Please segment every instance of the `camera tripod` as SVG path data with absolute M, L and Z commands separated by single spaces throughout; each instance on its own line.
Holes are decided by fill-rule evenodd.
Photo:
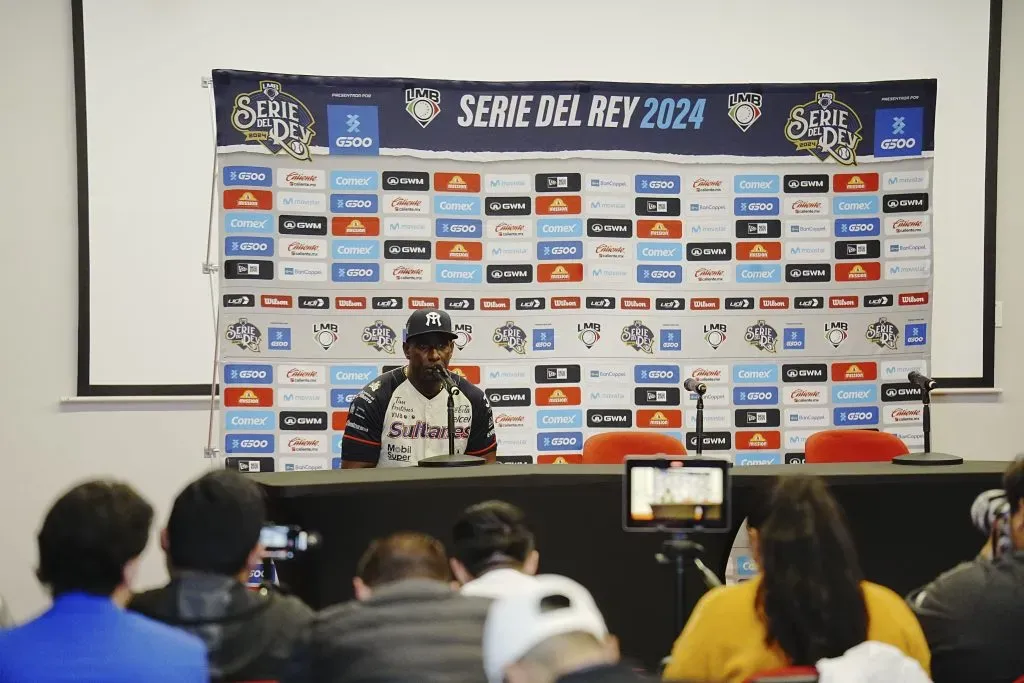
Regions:
M 702 544 L 688 539 L 685 533 L 674 533 L 670 539 L 665 540 L 662 544 L 660 552 L 655 555 L 656 561 L 660 564 L 673 564 L 675 572 L 674 593 L 674 617 L 675 637 L 681 633 L 685 625 L 685 568 L 688 561 L 692 561 L 700 573 L 705 584 L 709 589 L 722 585 L 720 580 L 703 562 L 701 558 L 705 550 Z

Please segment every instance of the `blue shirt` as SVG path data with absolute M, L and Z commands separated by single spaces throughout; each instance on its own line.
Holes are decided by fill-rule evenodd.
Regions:
M 77 593 L 68 593 L 57 597 L 49 610 L 26 624 L 0 633 L 0 682 L 5 683 L 101 683 L 207 683 L 209 679 L 205 645 L 195 636 L 122 609 L 109 598 Z

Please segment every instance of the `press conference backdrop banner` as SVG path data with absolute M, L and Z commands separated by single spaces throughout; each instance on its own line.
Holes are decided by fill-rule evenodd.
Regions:
M 383 370 L 404 364 L 402 328 L 412 309 L 436 305 L 449 311 L 458 329 L 454 368 L 485 390 L 494 412 L 501 460 L 511 462 L 578 462 L 585 438 L 602 430 L 665 430 L 695 450 L 695 398 L 681 387 L 687 376 L 706 382 L 703 452 L 732 458 L 737 465 L 800 461 L 807 436 L 828 428 L 875 428 L 895 433 L 914 449 L 922 447 L 920 393 L 906 382 L 909 370 L 928 370 L 931 303 L 931 178 L 936 82 L 931 80 L 849 84 L 675 85 L 636 83 L 479 82 L 317 77 L 216 70 L 215 91 L 222 265 L 220 327 L 223 447 L 228 466 L 246 471 L 339 468 L 348 405 L 355 394 Z

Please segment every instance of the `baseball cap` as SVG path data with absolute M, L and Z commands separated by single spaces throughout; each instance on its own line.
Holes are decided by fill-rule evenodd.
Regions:
M 425 308 L 414 311 L 406 323 L 405 336 L 406 340 L 415 336 L 435 332 L 445 334 L 453 339 L 458 336 L 453 332 L 451 318 L 447 312 L 434 308 Z
M 533 648 L 552 637 L 575 632 L 589 633 L 599 640 L 604 639 L 608 632 L 605 622 L 592 597 L 586 588 L 570 578 L 552 574 L 533 577 L 533 581 L 521 583 L 521 588 L 493 601 L 489 608 L 483 634 L 483 657 L 485 672 L 490 683 L 503 682 L 505 668 L 519 660 Z

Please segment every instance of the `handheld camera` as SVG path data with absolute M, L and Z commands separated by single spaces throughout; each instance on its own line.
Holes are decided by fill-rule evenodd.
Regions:
M 279 525 L 267 524 L 261 530 L 259 543 L 265 547 L 265 558 L 277 560 L 288 560 L 293 558 L 298 554 L 318 545 L 320 540 L 319 535 L 313 532 L 306 531 L 295 525 Z

